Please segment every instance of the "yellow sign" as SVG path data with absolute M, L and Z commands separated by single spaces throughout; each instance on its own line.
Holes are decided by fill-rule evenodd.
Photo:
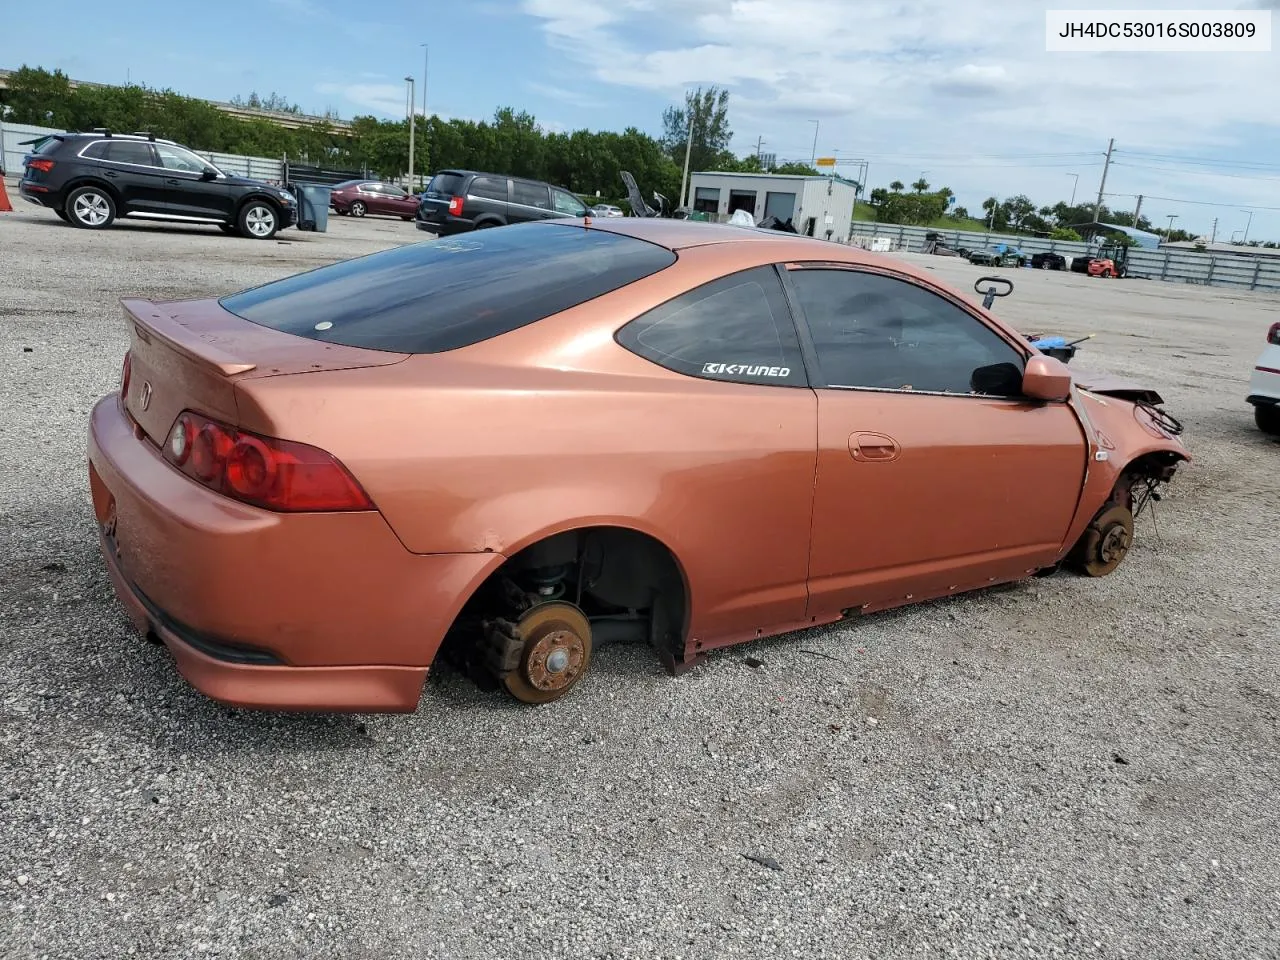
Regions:
M 836 158 L 832 157 L 825 157 L 821 158 L 817 158 L 814 164 L 818 167 L 834 167 L 836 164 Z

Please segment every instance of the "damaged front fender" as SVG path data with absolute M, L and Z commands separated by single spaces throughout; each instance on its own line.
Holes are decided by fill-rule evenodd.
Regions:
M 1075 380 L 1072 404 L 1080 418 L 1089 443 L 1085 482 L 1075 516 L 1062 550 L 1064 556 L 1078 540 L 1094 517 L 1114 500 L 1122 499 L 1132 508 L 1131 485 L 1143 481 L 1166 483 L 1172 479 L 1180 465 L 1191 461 L 1191 455 L 1180 438 L 1181 424 L 1156 404 L 1162 400 L 1157 392 L 1116 378 L 1086 376 Z M 1099 389 L 1083 386 L 1081 380 L 1096 385 Z

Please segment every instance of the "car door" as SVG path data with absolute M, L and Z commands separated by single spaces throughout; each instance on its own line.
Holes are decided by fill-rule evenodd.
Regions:
M 812 263 L 789 265 L 785 274 L 812 357 L 818 402 L 818 452 L 809 581 L 811 617 L 854 609 L 871 610 L 1019 578 L 1053 562 L 1072 522 L 1086 469 L 1087 443 L 1070 404 L 1030 400 L 1019 393 L 1027 351 L 996 330 L 960 299 L 911 277 L 871 269 Z
M 516 222 L 509 218 L 510 181 L 506 178 L 482 175 L 474 176 L 468 187 L 464 216 L 474 222 L 487 216 L 496 216 L 504 222 Z
M 392 191 L 396 188 L 380 182 L 366 185 L 364 189 L 368 191 L 368 197 L 369 211 L 374 214 L 385 215 L 393 214 L 398 212 L 392 200 Z
M 103 175 L 114 188 L 129 212 L 152 213 L 168 213 L 167 190 L 164 181 L 166 172 L 159 166 L 151 142 L 140 140 L 114 139 L 106 142 L 102 157 Z
M 165 174 L 167 213 L 178 216 L 230 221 L 234 208 L 233 198 L 225 177 L 213 166 L 191 151 L 173 144 L 155 143 L 154 149 Z
M 574 218 L 581 218 L 587 216 L 589 212 L 587 207 L 581 200 L 564 190 L 552 187 L 551 191 L 553 208 L 558 215 Z
M 508 207 L 508 220 L 512 223 L 553 218 L 556 214 L 552 207 L 549 187 L 544 183 L 513 178 L 511 182 L 511 197 Z
M 381 184 L 384 195 L 385 212 L 390 216 L 411 217 L 415 215 L 417 207 L 417 198 L 398 185 L 394 184 Z
M 624 325 L 614 337 L 620 346 L 677 375 L 636 382 L 636 401 L 655 411 L 654 455 L 683 465 L 655 487 L 650 512 L 689 576 L 693 604 L 686 652 L 690 655 L 752 637 L 805 625 L 815 450 L 816 399 L 809 387 L 795 329 L 776 269 L 765 265 L 721 277 L 686 291 Z

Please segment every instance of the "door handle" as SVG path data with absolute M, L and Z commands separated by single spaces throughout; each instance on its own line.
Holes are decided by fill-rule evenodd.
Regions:
M 174 185 L 179 185 L 180 181 L 175 178 L 169 178 L 165 180 L 165 184 Z
M 867 432 L 858 432 L 849 437 L 849 451 L 854 460 L 866 462 L 886 462 L 896 460 L 900 454 L 902 448 L 894 439 L 883 434 Z
M 105 176 L 109 178 L 116 178 L 120 175 L 116 171 L 112 171 L 108 170 L 109 171 L 105 171 Z

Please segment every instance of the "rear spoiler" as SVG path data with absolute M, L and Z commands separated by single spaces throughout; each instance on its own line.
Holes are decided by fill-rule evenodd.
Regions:
M 128 321 L 137 338 L 148 344 L 157 339 L 197 364 L 214 369 L 225 378 L 248 372 L 256 368 L 257 364 L 245 361 L 219 346 L 215 335 L 208 332 L 198 333 L 190 328 L 177 316 L 166 312 L 163 305 L 139 297 L 120 300 Z

